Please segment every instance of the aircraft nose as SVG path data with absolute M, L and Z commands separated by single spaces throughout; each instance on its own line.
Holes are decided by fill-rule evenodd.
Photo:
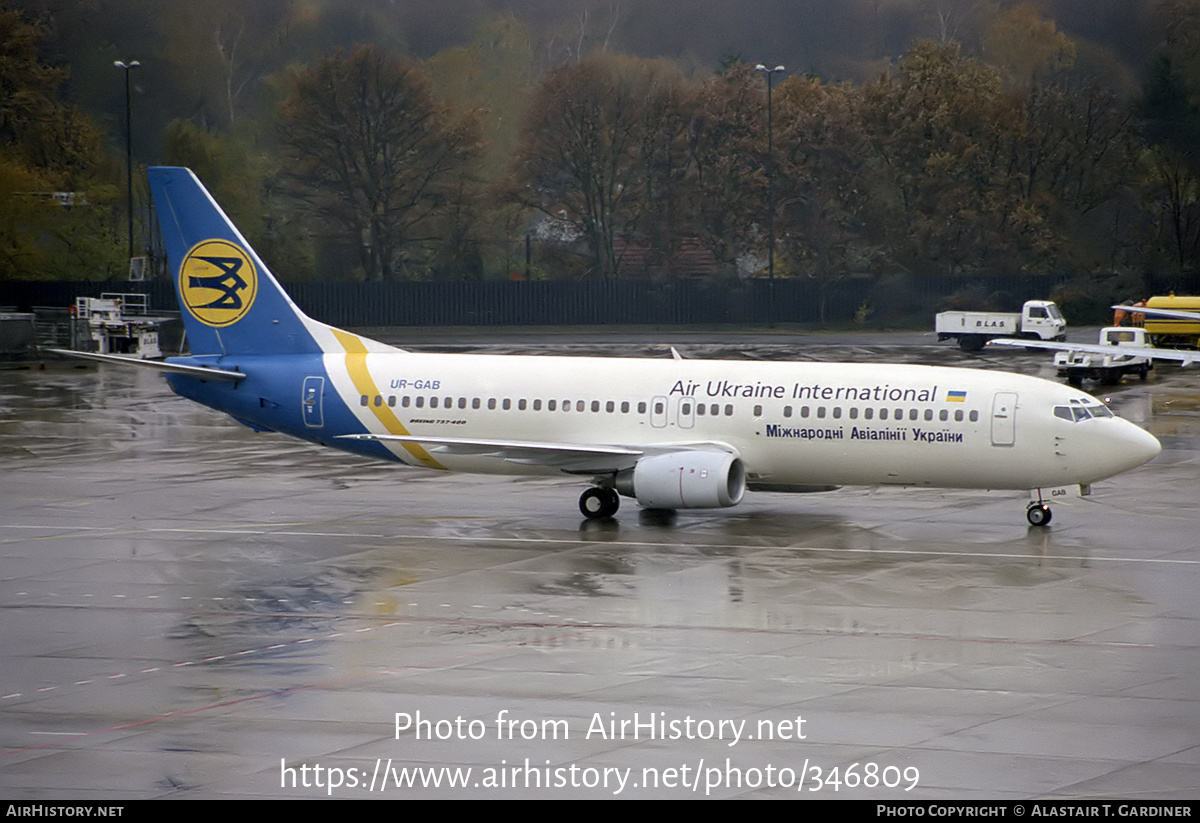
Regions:
M 1117 419 L 1122 425 L 1118 442 L 1112 450 L 1113 457 L 1120 461 L 1121 466 L 1116 470 L 1120 472 L 1130 470 L 1146 463 L 1161 453 L 1162 447 L 1157 438 L 1138 426 L 1128 421 Z

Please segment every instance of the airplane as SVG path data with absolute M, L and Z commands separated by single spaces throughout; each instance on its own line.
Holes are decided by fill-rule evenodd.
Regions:
M 312 320 L 299 309 L 190 169 L 158 167 L 147 171 L 192 354 L 154 363 L 115 355 L 83 354 L 91 359 L 159 368 L 177 394 L 228 414 L 254 430 L 279 432 L 353 453 L 437 470 L 505 475 L 536 473 L 591 480 L 578 504 L 587 519 L 612 518 L 625 495 L 647 509 L 669 510 L 735 507 L 747 491 L 804 492 L 857 484 L 1032 491 L 1026 517 L 1033 527 L 1050 523 L 1049 491 L 1076 484 L 1086 494 L 1092 483 L 1140 466 L 1161 452 L 1157 439 L 1088 395 L 1050 381 L 1016 374 L 921 365 L 726 361 L 666 359 L 416 353 Z
M 988 340 L 987 347 L 1015 347 L 1105 355 L 1113 355 L 1115 347 L 1124 356 L 1129 358 L 1142 357 L 1151 359 L 1176 361 L 1183 368 L 1200 362 L 1200 350 L 1164 348 L 1147 344 L 1141 345 L 1128 343 L 1112 344 L 1092 344 L 1016 339 L 998 339 Z M 1189 311 L 1114 304 L 1113 309 L 1122 309 L 1132 314 L 1153 315 L 1171 319 L 1195 321 L 1200 320 L 1200 314 Z

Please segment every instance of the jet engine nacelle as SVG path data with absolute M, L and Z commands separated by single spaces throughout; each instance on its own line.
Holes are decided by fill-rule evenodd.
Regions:
M 738 504 L 742 498 L 746 487 L 746 476 L 742 461 L 732 453 L 697 450 L 655 455 L 640 459 L 633 468 L 618 473 L 615 482 L 616 490 L 626 496 L 635 497 L 642 507 L 657 509 L 705 508 L 728 507 Z

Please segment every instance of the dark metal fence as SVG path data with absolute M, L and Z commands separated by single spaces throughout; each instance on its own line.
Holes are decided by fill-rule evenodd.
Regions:
M 335 326 L 642 325 L 761 325 L 769 323 L 846 323 L 856 318 L 883 321 L 927 313 L 943 308 L 948 296 L 968 290 L 990 305 L 972 307 L 1016 310 L 1025 299 L 1048 297 L 1063 277 L 940 278 L 903 276 L 850 278 L 826 283 L 801 279 L 753 280 L 737 282 L 689 281 L 656 282 L 647 280 L 498 282 L 406 282 L 384 283 L 304 282 L 284 284 L 294 301 L 312 317 Z M 147 294 L 151 308 L 161 311 L 178 309 L 172 285 L 165 280 L 142 282 L 40 282 L 8 281 L 0 284 L 0 304 L 28 312 L 35 306 L 69 306 L 80 296 L 98 296 L 103 292 L 138 292 Z

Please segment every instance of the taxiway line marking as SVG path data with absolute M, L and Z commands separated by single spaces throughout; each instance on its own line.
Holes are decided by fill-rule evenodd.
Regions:
M 604 541 L 607 546 L 638 548 L 692 548 L 702 550 L 772 551 L 815 552 L 834 554 L 856 554 L 983 559 L 1000 559 L 1073 561 L 1200 566 L 1200 559 L 1146 558 L 1119 556 L 1054 554 L 1044 556 L 1027 553 L 975 551 L 951 551 L 927 549 L 849 548 L 763 544 L 755 546 L 715 543 L 678 543 L 643 541 Z M 110 530 L 110 536 L 131 536 L 139 534 L 240 535 L 267 537 L 325 537 L 343 539 L 419 539 L 425 542 L 467 542 L 530 545 L 556 545 L 570 548 L 592 546 L 593 542 L 573 538 L 411 535 L 382 533 L 275 530 L 268 528 L 197 528 L 164 527 L 129 530 Z M 39 528 L 34 526 L 14 526 L 8 528 Z M 80 526 L 81 530 L 96 530 L 92 527 Z

